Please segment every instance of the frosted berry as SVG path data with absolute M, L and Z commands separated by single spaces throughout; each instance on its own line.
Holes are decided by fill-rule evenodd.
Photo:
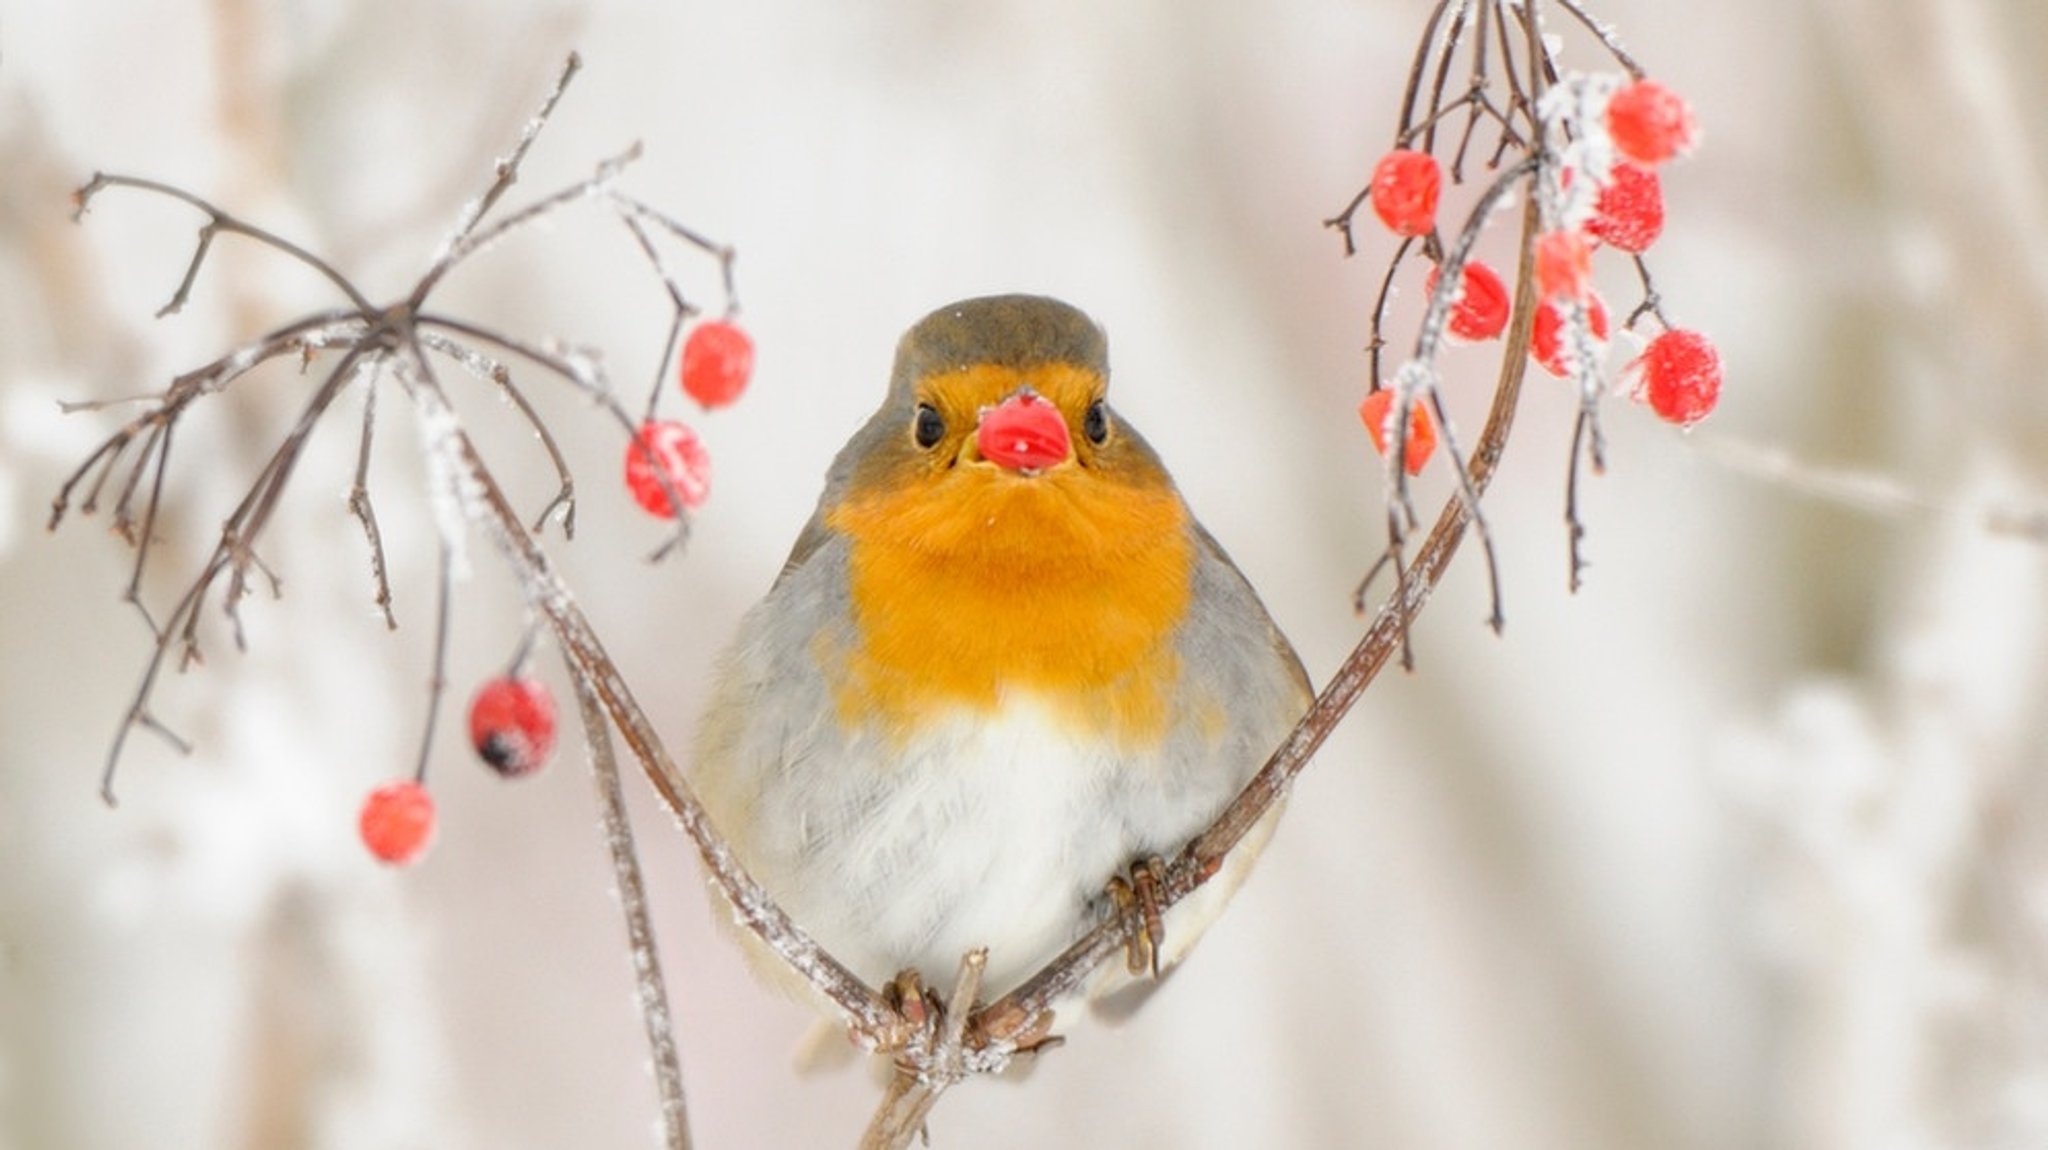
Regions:
M 504 777 L 519 777 L 539 770 L 552 752 L 556 735 L 556 708 L 546 684 L 534 678 L 497 677 L 483 683 L 472 699 L 469 715 L 469 730 L 473 747 L 488 766 Z
M 1600 189 L 1592 217 L 1586 227 L 1590 234 L 1620 250 L 1633 253 L 1644 252 L 1658 237 L 1665 221 L 1660 179 L 1654 170 L 1624 161 L 1611 170 L 1608 184 Z
M 1709 415 L 1717 404 L 1722 382 L 1722 370 L 1718 351 L 1705 336 L 1695 331 L 1676 329 L 1664 332 L 1652 340 L 1634 364 L 1641 374 L 1634 394 L 1664 420 L 1688 427 Z
M 1536 241 L 1535 258 L 1535 274 L 1540 300 L 1577 299 L 1586 295 L 1591 289 L 1590 247 L 1584 235 L 1575 231 L 1556 230 L 1542 234 Z
M 1480 341 L 1498 338 L 1507 326 L 1510 309 L 1510 293 L 1501 276 L 1483 262 L 1473 260 L 1467 262 L 1463 270 L 1460 293 L 1448 314 L 1447 327 L 1451 334 L 1466 340 Z M 1426 281 L 1425 292 L 1433 296 L 1440 281 L 1440 269 L 1433 266 Z
M 1370 200 L 1375 214 L 1396 235 L 1411 237 L 1426 234 L 1434 228 L 1441 185 L 1441 170 L 1435 158 L 1427 153 L 1403 149 L 1389 152 L 1376 165 L 1370 185 Z
M 407 779 L 386 784 L 373 790 L 364 802 L 358 821 L 359 834 L 366 848 L 379 860 L 392 865 L 406 865 L 417 859 L 431 842 L 435 824 L 435 806 L 423 784 Z
M 1411 410 L 1408 424 L 1403 464 L 1409 476 L 1419 474 L 1435 450 L 1437 435 L 1428 407 L 1418 402 Z M 1388 450 L 1389 416 L 1394 399 L 1393 388 L 1380 388 L 1369 393 L 1359 407 L 1359 414 L 1378 453 L 1384 457 Z
M 1656 165 L 1691 150 L 1697 139 L 1697 129 L 1692 110 L 1680 96 L 1654 80 L 1636 80 L 1621 89 L 1612 97 L 1606 115 L 1608 132 L 1617 150 L 1627 158 L 1643 165 Z
M 1530 353 L 1550 374 L 1562 378 L 1571 374 L 1567 365 L 1567 351 L 1564 338 L 1565 324 L 1561 309 L 1555 302 L 1547 302 L 1539 307 L 1535 319 Z M 1588 328 L 1597 342 L 1604 344 L 1609 334 L 1609 318 L 1604 303 L 1596 293 L 1589 293 L 1585 301 Z
M 726 320 L 708 320 L 694 328 L 684 343 L 680 365 L 680 384 L 685 393 L 707 410 L 732 403 L 744 390 L 750 377 L 754 356 L 753 342 L 743 329 Z
M 642 424 L 634 442 L 628 444 L 624 462 L 625 483 L 635 500 L 651 514 L 670 519 L 677 514 L 668 493 L 656 475 L 665 475 L 685 509 L 695 509 L 708 499 L 711 466 L 709 455 L 695 432 L 682 422 L 650 420 Z

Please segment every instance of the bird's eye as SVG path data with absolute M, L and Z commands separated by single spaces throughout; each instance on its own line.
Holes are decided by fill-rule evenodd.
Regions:
M 920 404 L 917 409 L 914 425 L 914 436 L 916 444 L 921 448 L 928 449 L 935 447 L 945 435 L 945 420 L 935 408 L 927 404 Z
M 1084 415 L 1083 428 L 1084 434 L 1091 443 L 1100 446 L 1106 441 L 1109 431 L 1108 419 L 1104 403 L 1098 399 L 1089 406 Z

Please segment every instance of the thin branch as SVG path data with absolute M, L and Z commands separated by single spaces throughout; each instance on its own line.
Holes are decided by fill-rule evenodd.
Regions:
M 640 220 L 652 223 L 684 242 L 719 260 L 722 267 L 728 269 L 735 258 L 733 247 L 712 240 L 703 233 L 684 224 L 668 214 L 622 191 L 610 189 L 606 195 L 622 212 Z M 725 291 L 729 301 L 734 299 L 729 270 L 725 277 Z
M 136 550 L 128 584 L 122 597 L 147 613 L 140 595 L 147 561 L 155 534 L 155 525 L 161 501 L 175 423 L 164 420 L 151 428 L 131 472 L 131 477 L 116 505 L 114 516 L 116 531 Z M 130 505 L 137 482 L 146 469 L 153 472 L 140 527 L 132 527 Z
M 593 176 L 543 198 L 479 231 L 465 230 L 453 239 L 448 249 L 419 280 L 407 301 L 407 309 L 415 311 L 423 307 L 431 292 L 447 274 L 466 260 L 520 229 L 568 204 L 602 194 L 624 169 L 641 155 L 641 146 L 637 142 L 618 155 L 600 162 Z
M 139 726 L 165 737 L 181 754 L 190 754 L 191 744 L 158 720 L 149 712 L 148 703 L 169 652 L 174 632 L 182 615 L 194 610 L 201 592 L 225 561 L 217 552 L 209 562 L 208 569 L 187 588 L 159 630 L 139 683 L 131 698 L 131 702 L 117 729 L 102 770 L 99 791 L 102 800 L 110 807 L 118 805 L 114 785 L 118 765 L 129 734 Z
M 388 631 L 397 629 L 382 537 L 367 486 L 375 419 L 378 378 L 373 372 L 365 384 L 365 397 L 356 471 L 347 499 L 348 510 L 359 522 L 364 531 L 370 552 L 375 605 L 380 609 Z
M 1583 584 L 1583 576 L 1590 563 L 1584 558 L 1583 545 L 1587 532 L 1580 510 L 1581 459 L 1587 461 L 1595 475 L 1605 471 L 1604 439 L 1598 423 L 1597 410 L 1591 405 L 1581 404 L 1575 419 L 1567 472 L 1565 514 L 1568 542 L 1568 590 L 1575 594 Z
M 1471 0 L 1462 0 L 1446 31 L 1445 44 L 1437 59 L 1437 67 L 1429 92 L 1429 106 L 1428 127 L 1424 130 L 1421 151 L 1434 152 L 1437 126 L 1450 71 L 1471 14 Z
M 577 506 L 572 471 L 552 432 L 523 392 L 513 381 L 509 367 L 474 349 L 437 331 L 418 329 L 416 334 L 424 346 L 448 356 L 475 376 L 494 384 L 506 395 L 540 441 L 555 471 L 558 485 L 556 494 L 534 519 L 531 530 L 541 531 L 550 517 L 561 510 L 564 538 L 573 539 Z
M 317 272 L 343 293 L 360 312 L 374 310 L 368 299 L 331 264 L 296 244 L 232 216 L 202 198 L 174 186 L 150 179 L 96 171 L 89 181 L 73 193 L 74 221 L 81 220 L 95 197 L 107 188 L 131 188 L 149 191 L 190 205 L 208 215 L 208 222 L 200 228 L 198 242 L 182 280 L 170 301 L 156 314 L 160 318 L 180 311 L 189 298 L 190 291 L 216 232 L 228 232 L 245 236 L 286 255 Z
M 420 744 L 414 778 L 416 782 L 424 783 L 447 683 L 446 669 L 453 602 L 454 565 L 459 541 L 444 536 L 439 542 L 437 568 L 438 572 L 434 646 L 428 689 L 428 704 L 421 727 Z M 445 531 L 451 529 L 437 519 L 437 524 Z
M 1491 166 L 1497 166 L 1511 147 L 1529 151 L 1538 130 L 1536 114 L 1533 103 L 1523 85 L 1521 71 L 1515 59 L 1515 38 L 1509 29 L 1505 4 L 1491 4 L 1493 20 L 1497 34 L 1495 39 L 1502 61 L 1500 72 L 1507 84 L 1509 100 L 1504 119 L 1510 125 L 1514 117 L 1519 117 L 1528 128 L 1527 138 L 1505 126 L 1490 162 Z
M 90 485 L 79 509 L 83 515 L 96 511 L 97 499 L 114 465 L 137 436 L 155 426 L 175 421 L 189 404 L 203 395 L 221 391 L 262 364 L 305 346 L 311 341 L 361 327 L 361 318 L 349 312 L 330 311 L 304 317 L 243 345 L 199 368 L 176 377 L 161 393 L 117 402 L 148 402 L 153 405 L 107 438 L 61 483 L 45 527 L 54 531 L 68 511 L 74 490 L 96 466 L 103 469 Z M 66 411 L 94 409 L 98 405 L 74 403 L 63 405 Z
M 1625 50 L 1611 26 L 1591 16 L 1577 0 L 1556 0 L 1564 9 L 1599 40 L 1606 49 L 1632 78 L 1640 79 L 1646 74 L 1644 68 Z
M 1412 60 L 1397 121 L 1396 141 L 1407 138 L 1415 122 L 1414 115 L 1429 61 L 1433 58 L 1432 48 L 1439 28 L 1452 0 L 1438 0 L 1427 19 Z M 1469 0 L 1457 0 L 1461 14 Z
M 415 320 L 421 340 L 428 340 L 436 328 L 491 345 L 530 362 L 557 376 L 588 395 L 624 428 L 630 431 L 635 427 L 632 415 L 617 402 L 600 362 L 590 357 L 561 355 L 513 336 L 454 317 L 432 313 L 421 313 Z M 450 352 L 453 357 L 462 360 L 461 354 Z M 437 349 L 445 345 L 435 343 Z
M 525 157 L 581 66 L 580 55 L 571 51 L 539 110 L 527 121 L 511 154 L 497 162 L 493 182 L 482 195 L 464 206 L 458 217 L 457 224 L 433 260 L 427 277 L 414 299 L 415 306 L 423 300 L 433 281 L 462 258 L 458 250 L 471 235 L 480 221 L 516 182 Z
M 684 1083 L 667 990 L 649 911 L 649 903 L 608 724 L 589 677 L 572 662 L 566 668 L 576 698 L 600 805 L 608 855 L 625 922 L 637 998 L 652 1059 L 662 1117 L 663 1145 L 670 1150 L 690 1150 L 691 1140 Z M 524 660 L 525 644 L 514 666 Z
M 1414 241 L 1414 237 L 1404 237 L 1395 252 L 1381 281 L 1372 312 L 1368 351 L 1370 375 L 1373 388 L 1380 387 L 1383 381 L 1382 351 L 1386 345 L 1384 334 L 1387 309 L 1391 302 L 1396 275 Z
M 658 278 L 672 305 L 671 320 L 642 417 L 643 422 L 654 418 L 659 398 L 668 378 L 669 368 L 676 351 L 681 332 L 688 319 L 700 309 L 688 302 L 679 285 L 666 267 L 658 250 L 637 217 L 622 212 L 620 218 Z
M 1673 326 L 1662 309 L 1662 300 L 1646 261 L 1640 252 L 1632 255 L 1632 264 L 1637 272 L 1643 293 L 1642 299 L 1626 318 L 1623 325 L 1628 330 L 1635 330 L 1640 320 L 1647 315 L 1654 318 L 1662 329 L 1669 330 Z

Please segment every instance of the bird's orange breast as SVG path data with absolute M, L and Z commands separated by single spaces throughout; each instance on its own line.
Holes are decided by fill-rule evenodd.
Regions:
M 923 481 L 856 490 L 828 513 L 827 524 L 848 537 L 853 642 L 822 639 L 818 656 L 833 672 L 841 721 L 872 724 L 898 739 L 911 737 L 921 722 L 963 708 L 993 711 L 1015 692 L 1028 692 L 1064 721 L 1131 749 L 1157 742 L 1170 720 L 1171 692 L 1180 672 L 1172 638 L 1190 606 L 1194 543 L 1183 502 L 1150 458 L 1116 469 L 1070 465 L 1026 478 L 987 467 L 962 466 Z

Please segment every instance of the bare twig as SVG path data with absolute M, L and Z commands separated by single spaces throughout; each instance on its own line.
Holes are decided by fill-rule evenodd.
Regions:
M 1645 75 L 1645 69 L 1625 50 L 1611 26 L 1595 18 L 1576 0 L 1557 0 L 1561 7 L 1598 39 L 1607 50 L 1631 77 L 1639 79 Z
M 556 494 L 533 520 L 532 530 L 539 532 L 557 511 L 561 512 L 564 538 L 574 538 L 576 505 L 573 475 L 552 431 L 534 408 L 522 389 L 514 383 L 509 367 L 470 346 L 461 343 L 438 331 L 423 328 L 416 331 L 421 342 L 427 348 L 444 354 L 465 368 L 473 375 L 486 380 L 502 390 L 540 441 L 555 471 L 558 485 Z
M 378 380 L 374 372 L 364 385 L 364 407 L 356 470 L 347 500 L 350 513 L 357 518 L 365 534 L 370 553 L 375 605 L 380 609 L 388 631 L 397 627 L 388 575 L 387 563 L 380 530 L 368 489 L 368 475 L 374 431 Z
M 73 196 L 75 222 L 85 216 L 93 200 L 103 189 L 121 187 L 144 190 L 189 204 L 209 216 L 198 235 L 198 240 L 186 271 L 171 299 L 156 314 L 160 318 L 179 312 L 187 302 L 198 273 L 216 235 L 222 232 L 242 235 L 286 255 L 320 274 L 341 291 L 360 312 L 372 310 L 369 302 L 348 279 L 321 258 L 282 237 L 228 215 L 201 198 L 179 188 L 158 181 L 130 176 L 97 172 Z
M 1575 419 L 1567 472 L 1565 515 L 1568 539 L 1568 590 L 1574 594 L 1582 587 L 1584 572 L 1590 565 L 1584 556 L 1583 543 L 1587 532 L 1580 511 L 1581 460 L 1585 461 L 1596 475 L 1605 471 L 1604 439 L 1599 426 L 1596 409 L 1589 405 L 1581 405 Z
M 587 676 L 572 664 L 568 669 L 590 755 L 593 780 L 597 788 L 608 855 L 626 924 L 637 997 L 652 1061 L 662 1116 L 663 1144 L 668 1150 L 689 1150 L 691 1145 L 686 1098 L 672 1016 L 649 912 L 649 905 L 609 728 L 601 705 Z M 514 666 L 525 658 L 524 642 Z
M 1646 261 L 1641 254 L 1635 254 L 1632 259 L 1633 266 L 1637 272 L 1643 293 L 1642 299 L 1626 318 L 1622 326 L 1633 331 L 1645 316 L 1653 317 L 1661 328 L 1668 330 L 1673 326 L 1662 309 L 1662 299 Z
M 440 542 L 438 553 L 438 590 L 435 615 L 436 620 L 432 663 L 428 685 L 428 706 L 421 725 L 420 744 L 414 778 L 416 782 L 424 783 L 447 681 L 446 670 L 452 609 L 455 558 L 457 553 L 455 540 L 444 537 Z
M 464 206 L 454 228 L 433 260 L 428 274 L 415 294 L 415 303 L 423 301 L 435 281 L 462 258 L 456 251 L 472 234 L 479 223 L 504 194 L 516 183 L 524 159 L 581 66 L 580 54 L 572 52 L 567 58 L 553 85 L 538 111 L 528 120 L 512 153 L 497 162 L 494 181 L 477 199 Z

